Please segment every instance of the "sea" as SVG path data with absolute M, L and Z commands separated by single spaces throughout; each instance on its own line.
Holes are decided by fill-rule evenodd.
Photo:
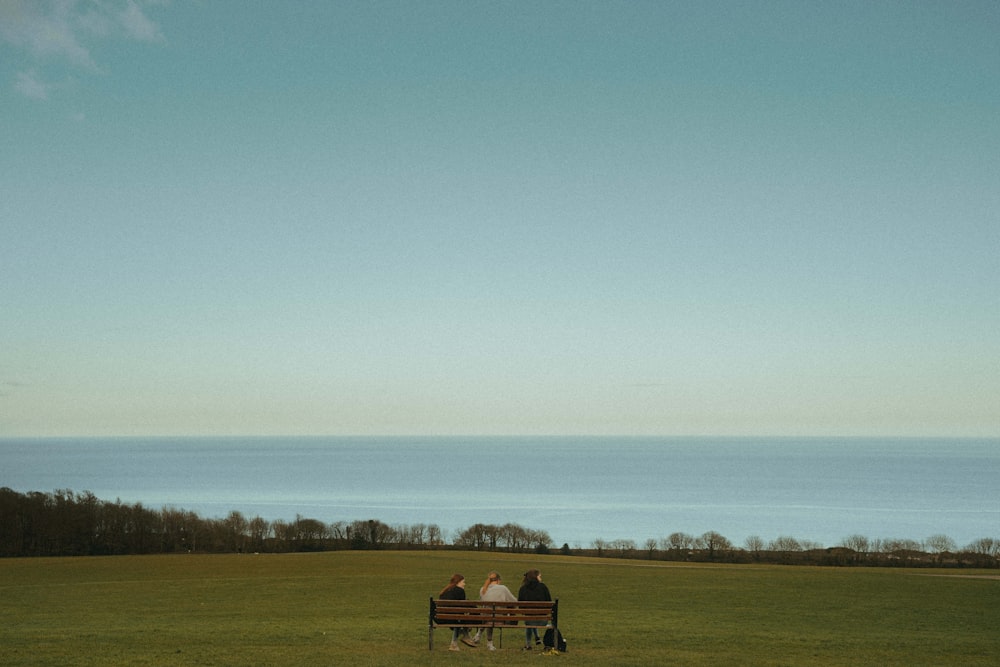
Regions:
M 712 530 L 739 547 L 752 535 L 767 541 L 787 536 L 814 546 L 836 546 L 849 536 L 922 541 L 931 536 L 946 535 L 961 548 L 981 538 L 1000 539 L 1000 439 L 880 438 L 526 437 L 217 437 L 0 439 L 0 485 L 19 492 L 88 491 L 104 501 L 194 511 L 204 518 L 221 518 L 236 510 L 248 518 L 291 521 L 300 516 L 328 523 L 375 519 L 392 526 L 437 525 L 448 540 L 475 523 L 519 525 L 549 533 L 554 547 L 589 548 L 597 542 L 634 541 L 638 547 L 676 532 L 697 536 Z

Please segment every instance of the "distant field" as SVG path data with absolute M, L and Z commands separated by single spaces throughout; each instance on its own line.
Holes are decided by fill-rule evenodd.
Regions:
M 693 565 L 648 561 L 456 552 L 342 552 L 307 554 L 257 555 L 184 555 L 0 560 L 0 665 L 311 665 L 534 664 L 541 660 L 600 665 L 994 665 L 1000 660 L 1000 584 L 997 571 L 968 571 L 720 565 Z M 454 571 L 467 575 L 472 596 L 490 568 L 499 569 L 515 592 L 523 570 L 537 566 L 560 603 L 560 621 L 571 650 L 558 658 L 519 651 L 521 631 L 506 631 L 502 650 L 491 654 L 480 648 L 448 653 L 448 630 L 437 630 L 434 652 L 427 651 L 427 604 Z

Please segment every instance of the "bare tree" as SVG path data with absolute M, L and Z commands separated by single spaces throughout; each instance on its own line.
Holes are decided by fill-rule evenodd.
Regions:
M 547 553 L 552 544 L 552 540 L 548 533 L 544 530 L 528 529 L 527 534 L 528 545 L 534 545 L 534 551 L 537 553 Z
M 296 515 L 296 521 L 289 526 L 290 539 L 296 551 L 315 551 L 323 548 L 323 541 L 329 538 L 328 528 L 325 523 L 317 520 Z
M 802 546 L 795 538 L 788 536 L 780 536 L 770 542 L 769 547 L 770 551 L 785 552 L 796 552 L 802 550 Z
M 496 551 L 499 542 L 503 533 L 502 527 L 492 524 L 483 525 L 484 544 L 489 551 Z
M 279 551 L 286 551 L 294 538 L 294 531 L 291 525 L 286 521 L 278 519 L 272 522 L 271 529 L 275 539 L 276 545 Z
M 683 550 L 690 550 L 694 545 L 694 539 L 691 535 L 681 532 L 674 532 L 663 540 L 665 550 L 671 549 L 678 553 Z
M 956 543 L 948 536 L 941 534 L 929 536 L 925 541 L 925 545 L 930 552 L 935 555 L 938 562 L 941 562 L 944 554 L 957 551 Z
M 882 550 L 887 553 L 903 552 L 908 551 L 919 552 L 921 549 L 921 545 L 913 539 L 889 538 L 882 540 Z
M 241 513 L 237 511 L 231 511 L 223 523 L 226 529 L 227 550 L 231 551 L 244 552 L 249 523 Z
M 862 555 L 867 554 L 871 549 L 870 541 L 865 535 L 855 534 L 843 539 L 841 544 L 846 548 L 850 549 Z
M 906 564 L 915 558 L 915 556 L 921 552 L 921 544 L 911 539 L 887 538 L 880 541 L 881 551 L 884 558 L 892 562 L 899 564 Z
M 597 538 L 592 543 L 593 547 L 597 552 L 598 557 L 603 556 L 604 552 L 608 547 L 608 543 L 602 538 Z
M 708 531 L 698 538 L 695 545 L 708 551 L 708 555 L 710 560 L 715 558 L 719 554 L 732 550 L 732 545 L 727 538 L 714 531 Z
M 477 523 L 460 532 L 456 537 L 454 541 L 454 545 L 481 550 L 486 543 L 485 530 L 485 525 Z
M 514 552 L 523 552 L 529 550 L 533 542 L 535 542 L 535 537 L 532 530 L 526 528 L 515 523 L 508 523 L 503 525 L 501 531 L 502 543 L 506 545 L 506 550 Z
M 988 556 L 996 556 L 1000 551 L 1000 540 L 996 540 L 991 538 L 982 538 L 975 541 L 966 547 L 967 551 L 978 554 Z
M 881 554 L 886 553 L 885 547 L 885 543 L 884 539 L 880 538 L 875 538 L 870 541 L 868 554 Z
M 191 541 L 193 531 L 188 513 L 182 510 L 164 507 L 161 513 L 162 524 L 161 540 L 165 552 L 182 551 L 188 551 L 192 549 Z
M 270 526 L 269 522 L 258 516 L 256 516 L 248 522 L 248 528 L 251 548 L 256 552 L 263 550 L 266 538 L 270 530 Z
M 760 553 L 764 548 L 765 544 L 763 538 L 756 535 L 752 535 L 747 537 L 744 544 L 746 550 L 752 554 L 753 554 L 755 558 L 760 558 Z
M 337 521 L 329 524 L 329 530 L 333 539 L 338 540 L 350 540 L 350 527 L 345 521 Z
M 366 522 L 367 530 L 367 540 L 370 548 L 377 549 L 389 544 L 393 541 L 395 533 L 392 527 L 379 520 L 370 519 Z
M 647 552 L 647 557 L 650 561 L 654 558 L 656 550 L 658 545 L 658 540 L 651 538 L 646 540 L 645 544 L 645 548 Z
M 618 555 L 623 558 L 629 557 L 636 549 L 636 544 L 634 540 L 628 539 L 617 539 L 612 542 L 611 546 L 618 551 Z

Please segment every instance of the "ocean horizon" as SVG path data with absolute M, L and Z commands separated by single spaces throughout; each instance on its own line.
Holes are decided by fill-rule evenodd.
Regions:
M 697 536 L 713 530 L 741 547 L 748 536 L 758 536 L 767 541 L 786 536 L 815 545 L 833 547 L 849 536 L 922 541 L 933 535 L 947 535 L 961 548 L 979 538 L 1000 536 L 1000 438 L 663 437 L 549 436 L 341 436 L 247 437 L 0 438 L 0 485 L 22 492 L 89 491 L 102 500 L 191 510 L 206 518 L 223 517 L 232 511 L 272 521 L 305 517 L 329 523 L 376 519 L 391 525 L 437 524 L 449 540 L 473 523 L 513 523 L 550 534 L 554 545 L 588 549 L 596 541 L 633 540 L 640 549 L 649 538 L 659 540 L 677 531 Z

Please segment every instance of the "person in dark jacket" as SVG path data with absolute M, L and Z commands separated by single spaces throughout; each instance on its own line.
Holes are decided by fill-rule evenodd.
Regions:
M 448 584 L 443 588 L 439 594 L 439 599 L 452 600 L 466 600 L 466 595 L 465 590 L 466 582 L 464 576 L 456 573 L 451 578 Z M 472 639 L 469 629 L 456 626 L 452 628 L 452 638 L 449 650 L 454 651 L 459 651 L 458 643 L 460 637 L 465 644 L 474 648 L 478 645 Z
M 548 587 L 541 581 L 541 572 L 536 569 L 530 569 L 525 574 L 518 595 L 518 601 L 552 601 Z M 546 625 L 544 621 L 526 622 L 525 643 L 524 650 L 532 650 L 532 638 L 535 645 L 541 645 L 541 640 L 538 633 L 537 627 Z

